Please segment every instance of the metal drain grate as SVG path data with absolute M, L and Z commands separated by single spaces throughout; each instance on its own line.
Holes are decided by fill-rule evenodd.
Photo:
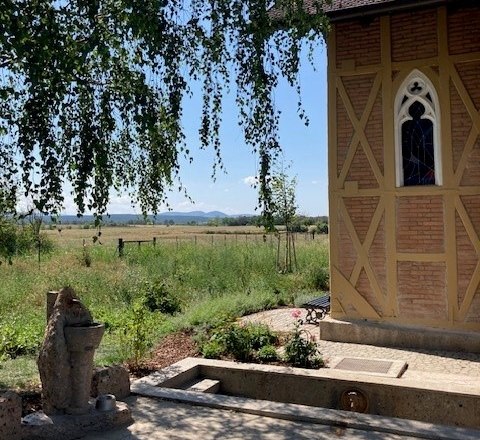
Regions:
M 367 359 L 355 358 L 344 358 L 333 368 L 337 369 L 353 371 L 358 372 L 363 372 L 383 374 L 387 374 L 394 363 L 389 361 Z

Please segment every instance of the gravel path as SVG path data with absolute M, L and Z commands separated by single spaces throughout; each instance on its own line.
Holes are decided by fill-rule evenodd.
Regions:
M 376 358 L 396 360 L 405 360 L 408 364 L 408 372 L 412 371 L 428 373 L 432 372 L 442 374 L 460 376 L 459 380 L 463 382 L 467 377 L 480 377 L 480 354 L 458 352 L 436 351 L 413 349 L 399 349 L 356 344 L 326 341 L 320 340 L 318 343 L 320 351 L 327 362 L 331 358 L 344 356 L 368 358 Z M 306 316 L 305 309 L 282 308 L 253 314 L 242 318 L 242 322 L 266 323 L 273 331 L 288 332 L 294 329 L 296 319 L 292 315 L 293 310 L 301 310 L 300 320 Z M 303 325 L 302 327 L 318 339 L 319 331 L 317 326 L 311 325 Z

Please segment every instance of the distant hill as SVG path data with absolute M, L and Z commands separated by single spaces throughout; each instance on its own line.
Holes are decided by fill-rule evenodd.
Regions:
M 108 216 L 104 216 L 103 220 L 104 224 L 143 224 L 147 223 L 160 224 L 170 223 L 181 224 L 195 223 L 200 224 L 206 224 L 209 220 L 214 219 L 232 217 L 237 217 L 237 215 L 231 216 L 219 211 L 203 212 L 204 211 L 181 212 L 170 211 L 158 214 L 157 216 L 147 216 L 145 220 L 144 216 L 133 214 L 112 214 Z M 91 223 L 95 220 L 92 215 L 85 215 L 81 217 L 74 215 L 63 215 L 59 217 L 62 224 L 80 224 Z M 50 223 L 50 217 L 44 217 L 45 223 Z
M 230 216 L 220 211 L 203 212 L 203 211 L 180 212 L 170 211 L 172 212 L 167 212 L 159 214 L 156 218 L 163 217 L 190 217 L 211 218 L 225 218 Z

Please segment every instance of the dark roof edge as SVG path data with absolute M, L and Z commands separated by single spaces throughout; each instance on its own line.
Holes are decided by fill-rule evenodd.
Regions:
M 348 8 L 325 13 L 329 18 L 331 22 L 341 21 L 350 19 L 370 16 L 384 14 L 406 10 L 411 10 L 418 7 L 438 6 L 454 2 L 454 0 L 405 0 L 401 1 L 397 1 L 375 4 L 366 5 L 354 8 Z M 461 0 L 455 0 L 456 4 L 463 3 Z

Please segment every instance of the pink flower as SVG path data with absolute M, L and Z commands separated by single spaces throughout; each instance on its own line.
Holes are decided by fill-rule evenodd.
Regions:
M 301 311 L 298 309 L 296 309 L 292 311 L 291 314 L 292 317 L 297 319 L 300 318 L 301 314 Z

